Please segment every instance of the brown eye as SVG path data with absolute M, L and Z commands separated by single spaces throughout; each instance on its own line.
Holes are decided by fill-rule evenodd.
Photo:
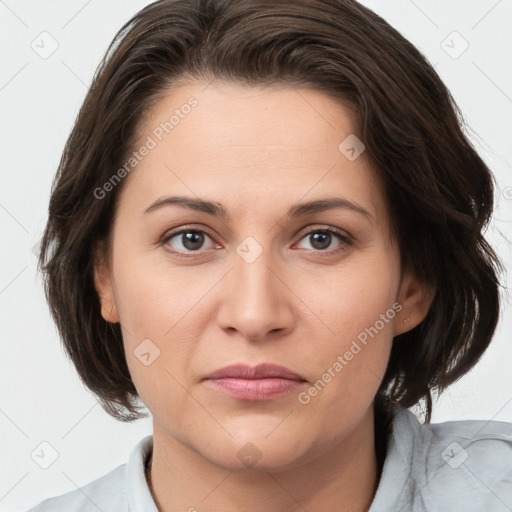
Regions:
M 342 233 L 330 228 L 328 229 L 316 229 L 306 234 L 301 240 L 309 240 L 312 250 L 319 252 L 335 252 L 340 250 L 344 250 L 351 245 L 350 239 Z M 329 249 L 329 248 L 333 242 L 335 243 L 336 239 L 341 242 L 333 249 Z
M 167 235 L 162 241 L 163 244 L 170 246 L 172 251 L 176 253 L 199 252 L 204 246 L 207 240 L 213 241 L 210 236 L 203 231 L 190 229 L 184 229 Z

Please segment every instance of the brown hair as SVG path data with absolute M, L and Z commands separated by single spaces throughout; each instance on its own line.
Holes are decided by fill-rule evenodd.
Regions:
M 374 402 L 377 410 L 390 412 L 425 401 L 427 423 L 431 419 L 432 391 L 441 391 L 474 367 L 490 343 L 499 317 L 500 303 L 498 273 L 502 264 L 482 235 L 493 209 L 493 176 L 463 132 L 463 117 L 444 83 L 419 51 L 377 14 L 352 0 L 160 0 L 145 7 L 120 29 L 99 66 L 63 152 L 52 189 L 48 221 L 42 240 L 39 264 L 44 273 L 45 293 L 65 348 L 85 385 L 95 393 L 105 411 L 124 422 L 143 417 L 136 403 L 138 396 L 128 369 L 119 325 L 106 322 L 101 316 L 99 300 L 93 282 L 94 248 L 102 241 L 109 242 L 116 201 L 124 183 L 99 200 L 93 192 L 107 182 L 131 153 L 144 112 L 178 81 L 219 79 L 250 86 L 308 86 L 344 101 L 356 109 L 360 134 L 383 189 L 390 210 L 392 230 L 399 244 L 402 271 L 409 270 L 436 292 L 427 316 L 417 327 L 395 338 L 387 370 Z

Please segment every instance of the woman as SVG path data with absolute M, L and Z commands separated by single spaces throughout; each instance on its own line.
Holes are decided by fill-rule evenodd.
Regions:
M 106 411 L 124 422 L 142 417 L 139 398 L 153 415 L 153 435 L 140 441 L 125 464 L 76 491 L 47 500 L 32 510 L 259 511 L 512 510 L 512 425 L 502 422 L 460 421 L 431 426 L 432 397 L 469 371 L 488 347 L 499 319 L 499 260 L 482 235 L 493 209 L 493 176 L 464 135 L 452 97 L 431 66 L 413 46 L 376 14 L 354 1 L 162 0 L 145 7 L 119 31 L 99 69 L 68 140 L 54 185 L 40 257 L 49 304 L 67 350 L 85 384 L 97 395 Z M 425 425 L 406 409 L 420 403 L 425 405 Z

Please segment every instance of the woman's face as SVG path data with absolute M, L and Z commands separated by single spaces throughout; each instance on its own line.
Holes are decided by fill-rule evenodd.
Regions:
M 256 466 L 270 469 L 293 467 L 357 437 L 372 420 L 372 401 L 384 375 L 394 336 L 419 324 L 428 309 L 419 284 L 407 274 L 401 284 L 397 244 L 389 240 L 389 219 L 386 204 L 361 146 L 354 143 L 355 124 L 351 112 L 333 99 L 310 89 L 249 89 L 233 84 L 190 83 L 173 88 L 148 114 L 140 128 L 140 136 L 120 198 L 112 235 L 112 268 L 97 267 L 96 286 L 101 299 L 104 318 L 121 323 L 128 365 L 138 393 L 153 415 L 155 434 L 179 443 L 215 464 L 228 468 Z M 256 366 L 265 363 L 280 365 L 299 375 L 256 379 L 240 372 L 211 380 L 206 377 L 230 365 Z M 164 199 L 178 196 L 197 206 L 201 200 L 214 206 L 192 208 Z M 325 207 L 324 201 L 338 201 L 338 206 Z

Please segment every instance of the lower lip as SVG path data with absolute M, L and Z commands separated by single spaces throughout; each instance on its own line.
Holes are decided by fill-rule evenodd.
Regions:
M 305 382 L 283 378 L 272 377 L 272 378 L 247 379 L 241 378 L 229 378 L 209 379 L 206 381 L 211 386 L 218 390 L 227 394 L 236 399 L 251 401 L 262 401 L 269 400 L 285 396 L 296 390 L 305 384 Z

